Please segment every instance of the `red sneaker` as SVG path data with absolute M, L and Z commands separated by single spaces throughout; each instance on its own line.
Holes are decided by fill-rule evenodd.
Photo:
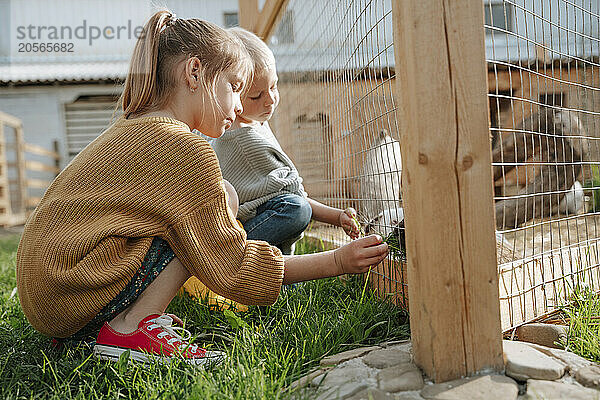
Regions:
M 98 335 L 94 350 L 94 354 L 101 359 L 117 361 L 121 354 L 129 350 L 131 360 L 146 362 L 153 358 L 163 361 L 169 361 L 176 357 L 180 357 L 187 363 L 194 365 L 201 365 L 221 362 L 225 357 L 224 352 L 214 351 L 208 351 L 187 342 L 191 335 L 188 331 L 180 327 L 173 326 L 173 317 L 166 315 L 151 315 L 145 318 L 140 322 L 136 331 L 128 334 L 122 334 L 114 330 L 105 322 Z M 186 332 L 187 338 L 180 336 L 177 331 Z

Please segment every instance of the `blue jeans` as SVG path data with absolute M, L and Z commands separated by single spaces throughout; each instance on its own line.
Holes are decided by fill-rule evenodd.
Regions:
M 255 217 L 243 223 L 244 228 L 247 233 L 247 238 L 253 240 L 263 240 L 281 249 L 284 254 L 291 254 L 292 250 L 291 246 L 295 241 L 299 239 L 301 234 L 309 225 L 312 215 L 312 208 L 308 202 L 304 197 L 293 194 L 284 194 L 275 197 L 258 207 Z

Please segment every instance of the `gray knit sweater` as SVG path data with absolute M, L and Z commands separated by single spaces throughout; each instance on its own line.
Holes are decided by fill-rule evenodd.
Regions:
M 217 155 L 224 180 L 228 180 L 236 190 L 239 198 L 240 205 L 237 218 L 244 222 L 254 217 L 259 206 L 276 196 L 289 193 L 307 197 L 302 184 L 302 179 L 290 158 L 286 155 L 266 122 L 258 127 L 244 127 L 225 132 L 220 138 L 208 140 Z

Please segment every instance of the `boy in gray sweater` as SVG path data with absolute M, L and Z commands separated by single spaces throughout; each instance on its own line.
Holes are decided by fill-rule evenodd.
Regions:
M 292 254 L 294 242 L 299 239 L 312 218 L 319 221 L 342 227 L 351 238 L 358 238 L 359 228 L 355 221 L 356 212 L 352 207 L 343 210 L 327 206 L 315 200 L 309 198 L 303 187 L 301 178 L 293 163 L 282 149 L 267 123 L 279 102 L 275 60 L 272 52 L 261 39 L 252 33 L 241 28 L 231 28 L 230 32 L 239 37 L 246 47 L 254 62 L 254 79 L 246 97 L 242 100 L 243 112 L 237 117 L 230 130 L 220 137 L 210 142 L 218 157 L 223 177 L 233 185 L 239 197 L 239 207 L 237 218 L 242 222 L 249 239 L 264 240 L 280 248 L 284 254 Z

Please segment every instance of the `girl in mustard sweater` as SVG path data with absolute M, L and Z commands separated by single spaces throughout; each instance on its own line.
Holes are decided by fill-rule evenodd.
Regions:
M 311 255 L 283 257 L 280 251 L 265 242 L 247 240 L 245 231 L 235 222 L 215 153 L 206 141 L 190 131 L 196 129 L 209 137 L 220 137 L 242 111 L 240 96 L 252 73 L 252 62 L 240 40 L 213 24 L 197 19 L 178 19 L 169 11 L 159 11 L 151 17 L 135 47 L 121 101 L 124 115 L 80 153 L 53 182 L 26 224 L 17 253 L 17 284 L 23 311 L 33 326 L 42 333 L 57 338 L 96 338 L 95 355 L 112 360 L 129 349 L 133 359 L 182 357 L 192 365 L 220 359 L 221 353 L 206 351 L 186 342 L 173 325 L 179 318 L 163 313 L 185 280 L 194 275 L 216 293 L 245 304 L 268 305 L 277 299 L 281 285 L 349 273 L 363 273 L 386 257 L 387 247 L 378 236 L 369 236 L 332 251 Z

